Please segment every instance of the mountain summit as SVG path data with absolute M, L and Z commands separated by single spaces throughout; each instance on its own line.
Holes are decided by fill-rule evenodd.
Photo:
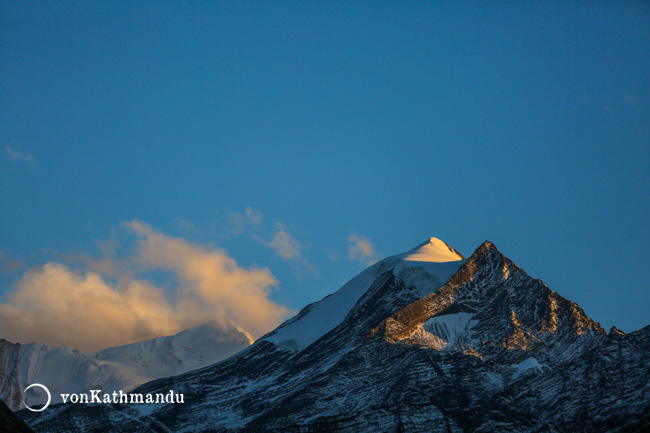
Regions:
M 608 432 L 647 431 L 650 427 L 650 386 L 646 367 L 650 354 L 650 326 L 629 334 L 607 333 L 577 306 L 526 273 L 489 242 L 482 243 L 467 260 L 443 242 L 433 238 L 409 252 L 384 259 L 360 273 L 333 294 L 304 308 L 299 314 L 233 357 L 201 370 L 151 382 L 134 390 L 141 393 L 163 393 L 174 390 L 185 395 L 185 405 L 61 405 L 42 415 L 20 412 L 34 429 L 45 432 L 91 431 L 296 432 L 486 432 L 501 431 Z
M 341 323 L 372 285 L 379 276 L 389 271 L 398 276 L 407 284 L 418 288 L 418 297 L 435 291 L 452 275 L 456 272 L 462 263 L 463 256 L 439 239 L 431 238 L 410 251 L 383 259 L 366 269 L 343 286 L 339 290 L 320 301 L 307 306 L 294 318 L 282 324 L 279 328 L 261 339 L 275 343 L 284 348 L 296 351 L 304 349 Z
M 435 237 L 431 237 L 426 241 L 417 246 L 405 254 L 404 261 L 438 262 L 439 263 L 457 261 L 464 259 L 462 255 L 443 241 Z

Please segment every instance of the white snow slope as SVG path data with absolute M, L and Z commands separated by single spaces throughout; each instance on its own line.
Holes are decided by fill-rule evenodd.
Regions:
M 463 257 L 441 240 L 432 237 L 408 252 L 383 259 L 363 271 L 344 285 L 337 291 L 318 302 L 308 306 L 308 312 L 301 317 L 298 316 L 286 322 L 273 332 L 261 338 L 284 348 L 297 351 L 303 350 L 335 327 L 341 322 L 378 276 L 390 269 L 408 285 L 416 285 L 424 296 L 435 291 L 451 277 L 465 261 Z
M 63 347 L 52 347 L 37 343 L 21 344 L 18 356 L 18 367 L 21 390 L 34 383 L 44 384 L 49 390 L 52 396 L 52 405 L 61 402 L 60 393 L 87 393 L 94 389 L 100 389 L 105 392 L 122 391 L 126 392 L 142 384 L 155 379 L 179 374 L 213 364 L 232 355 L 249 346 L 252 342 L 249 335 L 233 326 L 225 330 L 214 323 L 208 323 L 171 336 L 161 337 L 127 345 L 105 349 L 97 352 L 83 352 L 73 348 Z M 30 405 L 45 403 L 46 396 L 32 394 L 30 389 L 25 397 L 25 402 Z

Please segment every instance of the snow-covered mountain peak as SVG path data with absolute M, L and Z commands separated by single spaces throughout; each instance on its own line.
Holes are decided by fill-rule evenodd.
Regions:
M 411 250 L 404 254 L 403 260 L 408 261 L 443 263 L 447 262 L 458 261 L 464 259 L 462 255 L 443 241 L 435 237 L 431 237 Z
M 434 292 L 452 276 L 464 262 L 464 257 L 444 242 L 436 238 L 431 238 L 409 251 L 383 259 L 364 270 L 345 284 L 337 291 L 321 300 L 306 307 L 295 317 L 289 320 L 272 332 L 260 339 L 272 342 L 282 348 L 294 351 L 300 351 L 304 349 L 340 324 L 346 316 L 360 300 L 378 278 L 388 272 L 398 277 L 406 286 L 413 287 L 420 297 Z

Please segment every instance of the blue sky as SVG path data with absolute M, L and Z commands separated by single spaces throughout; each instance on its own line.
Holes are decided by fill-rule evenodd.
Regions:
M 432 235 L 444 240 L 467 256 L 486 238 L 529 273 L 584 308 L 587 314 L 607 328 L 615 324 L 627 332 L 649 324 L 650 293 L 647 280 L 650 195 L 650 8 L 642 2 L 593 3 L 563 2 L 329 2 L 320 4 L 293 2 L 0 2 L 0 265 L 0 295 L 15 292 L 26 271 L 50 263 L 63 264 L 77 276 L 96 271 L 115 286 L 125 270 L 113 275 L 88 264 L 108 256 L 132 271 L 138 237 L 124 223 L 141 222 L 154 231 L 209 251 L 220 247 L 245 270 L 266 267 L 279 283 L 270 288 L 272 301 L 295 310 L 333 291 L 373 259 L 406 251 Z M 137 275 L 171 293 L 179 279 L 176 270 L 138 267 Z M 351 238 L 369 254 L 350 256 Z

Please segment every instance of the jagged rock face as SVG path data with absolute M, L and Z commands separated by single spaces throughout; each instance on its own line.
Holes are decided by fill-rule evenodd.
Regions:
M 22 398 L 22 393 L 19 379 L 18 360 L 20 348 L 20 344 L 12 343 L 0 338 L 0 398 L 10 409 L 15 410 L 19 408 Z
M 585 344 L 596 343 L 606 334 L 599 324 L 590 319 L 576 304 L 565 299 L 539 281 L 532 278 L 498 251 L 491 243 L 485 242 L 447 283 L 435 292 L 407 306 L 384 321 L 372 331 L 371 336 L 380 333 L 390 343 L 416 344 L 437 349 L 464 351 L 482 357 L 506 357 L 501 360 L 515 362 L 519 358 L 536 357 L 540 362 L 574 357 L 575 353 L 584 350 Z
M 650 431 L 650 325 L 626 335 L 612 333 L 597 345 L 568 362 L 553 365 L 542 374 L 532 374 L 524 380 L 516 381 L 506 388 L 506 392 L 498 394 L 492 401 L 485 425 L 518 427 L 512 421 L 499 414 L 517 413 L 522 419 L 528 417 L 533 421 L 531 431 L 540 430 L 548 426 L 557 431 L 570 431 L 637 432 Z M 484 432 L 493 431 L 484 426 L 476 431 Z
M 297 327 L 320 306 L 311 306 L 294 319 L 234 357 L 201 370 L 151 382 L 135 390 L 142 393 L 166 392 L 171 389 L 185 395 L 185 404 L 140 407 L 133 405 L 64 405 L 40 414 L 20 412 L 37 431 L 52 432 L 83 431 L 87 432 L 138 431 L 255 432 L 263 431 L 428 432 L 556 431 L 561 432 L 643 431 L 650 428 L 650 391 L 649 376 L 650 327 L 627 335 L 614 331 L 608 335 L 577 306 L 526 274 L 487 241 L 437 290 L 423 289 L 416 283 L 428 279 L 412 278 L 415 267 L 385 269 L 380 262 L 374 280 L 340 323 L 306 347 L 288 345 L 275 334 L 298 335 L 295 330 L 287 333 L 288 326 Z

